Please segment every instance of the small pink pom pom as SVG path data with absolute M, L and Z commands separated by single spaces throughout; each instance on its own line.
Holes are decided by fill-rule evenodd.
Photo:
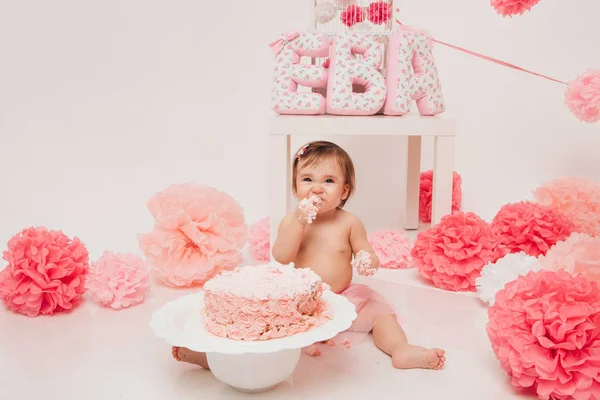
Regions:
M 345 10 L 340 14 L 340 18 L 343 24 L 349 27 L 355 24 L 363 21 L 364 17 L 362 8 L 357 5 L 351 5 Z
M 431 170 L 421 172 L 420 177 L 419 211 L 419 221 L 430 224 L 432 215 L 433 171 Z M 455 171 L 453 172 L 452 195 L 452 204 L 451 213 L 458 212 L 461 208 L 462 200 L 462 180 L 460 175 Z
M 600 283 L 600 236 L 593 237 L 586 234 L 574 233 L 565 240 L 557 242 L 545 255 L 538 258 L 540 263 L 544 269 L 554 270 L 563 269 L 573 274 L 581 274 L 588 279 L 593 280 Z
M 392 14 L 392 8 L 387 2 L 383 1 L 380 1 L 369 4 L 367 11 L 368 13 L 368 19 L 374 24 L 384 24 L 391 18 Z
M 92 263 L 86 283 L 86 288 L 91 295 L 94 301 L 105 307 L 109 307 L 116 309 L 126 308 L 142 302 L 150 289 L 150 284 L 149 273 L 143 260 L 139 257 L 130 253 L 126 254 L 108 252 L 104 252 L 98 261 Z
M 31 227 L 23 230 L 8 241 L 8 248 L 3 257 L 8 262 L 8 266 L 0 272 L 0 297 L 6 306 L 13 311 L 32 317 L 40 315 L 52 315 L 58 312 L 72 310 L 78 306 L 85 291 L 85 280 L 89 265 L 88 261 L 89 257 L 88 251 L 78 238 L 70 238 L 60 231 L 49 230 L 44 227 Z
M 600 69 L 591 69 L 576 77 L 575 79 L 569 82 L 565 94 L 565 103 L 572 113 L 579 119 L 585 122 L 592 123 L 600 120 Z
M 439 224 L 419 233 L 411 251 L 411 255 L 422 277 L 432 282 L 435 286 L 445 290 L 458 291 L 476 291 L 475 280 L 480 276 L 482 268 L 489 262 L 494 262 L 505 255 L 507 251 L 501 246 L 499 237 L 495 235 L 488 223 L 472 212 L 459 212 L 444 216 Z
M 573 223 L 563 214 L 553 208 L 527 201 L 522 201 L 517 203 L 506 204 L 498 211 L 491 224 L 493 230 L 500 238 L 503 246 L 506 246 L 511 253 L 522 252 L 534 257 L 544 254 L 557 242 L 566 239 L 574 230 Z
M 580 276 L 573 276 L 564 270 L 552 271 L 542 270 L 521 276 L 505 285 L 496 295 L 494 304 L 488 310 L 487 334 L 494 352 L 502 367 L 511 378 L 510 382 L 516 389 L 533 389 L 539 399 L 595 399 L 600 391 L 599 339 L 600 335 L 600 288 L 597 283 Z
M 241 248 L 246 244 L 248 229 L 244 219 L 243 211 L 238 202 L 225 192 L 199 184 L 191 183 L 172 185 L 160 192 L 149 200 L 148 207 L 156 222 L 154 230 L 147 234 L 138 235 L 139 242 L 151 268 L 150 272 L 167 285 L 177 287 L 187 287 L 202 284 L 224 270 L 232 270 L 242 262 Z
M 250 253 L 253 258 L 260 263 L 267 263 L 270 259 L 270 223 L 269 217 L 265 217 L 250 226 L 249 235 Z
M 368 236 L 368 240 L 376 255 L 380 263 L 381 268 L 398 269 L 413 268 L 412 259 L 410 255 L 412 244 L 411 240 L 400 230 L 391 230 L 383 229 L 374 232 Z
M 528 11 L 541 0 L 491 0 L 492 7 L 496 10 L 498 14 L 502 15 L 503 17 L 517 15 L 521 15 L 527 11 Z
M 552 180 L 541 185 L 533 192 L 535 201 L 543 205 L 551 207 L 562 213 L 574 223 L 575 227 L 575 231 L 588 234 L 592 236 L 600 236 L 600 184 L 596 182 L 580 177 L 566 177 Z

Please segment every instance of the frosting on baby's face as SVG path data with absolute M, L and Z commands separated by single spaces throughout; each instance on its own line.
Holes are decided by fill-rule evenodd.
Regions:
M 337 208 L 342 201 L 348 197 L 349 188 L 344 179 L 344 172 L 339 162 L 333 157 L 322 159 L 308 165 L 301 159 L 298 165 L 296 181 L 296 197 L 300 200 L 316 196 L 322 201 L 319 207 L 319 213 L 323 213 Z

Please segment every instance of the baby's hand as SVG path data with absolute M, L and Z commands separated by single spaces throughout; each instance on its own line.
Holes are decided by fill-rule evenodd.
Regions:
M 373 267 L 370 253 L 363 250 L 360 250 L 351 263 L 352 267 L 356 268 L 359 275 L 370 276 L 374 275 L 377 269 Z
M 321 199 L 316 196 L 309 197 L 300 201 L 296 210 L 296 215 L 299 221 L 305 224 L 310 224 L 316 217 L 318 210 L 318 206 L 321 202 Z

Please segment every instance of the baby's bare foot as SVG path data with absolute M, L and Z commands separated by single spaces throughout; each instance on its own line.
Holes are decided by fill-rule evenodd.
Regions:
M 178 361 L 196 364 L 200 366 L 205 369 L 210 370 L 207 360 L 206 353 L 195 352 L 186 348 L 173 346 L 172 349 L 172 354 L 174 358 Z
M 407 344 L 407 345 L 397 348 L 392 354 L 392 363 L 395 368 L 404 369 L 417 368 L 432 369 L 437 370 L 442 368 L 446 359 L 444 355 L 446 351 L 436 348 L 432 349 L 428 349 L 421 347 Z

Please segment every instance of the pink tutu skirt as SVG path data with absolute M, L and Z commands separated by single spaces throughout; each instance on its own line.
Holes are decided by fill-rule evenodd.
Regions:
M 399 317 L 398 312 L 391 303 L 380 294 L 366 285 L 352 283 L 338 295 L 343 296 L 356 306 L 357 317 L 352 324 L 348 331 L 352 332 L 369 333 L 373 328 L 377 319 L 381 316 L 390 315 L 395 315 L 398 320 Z

